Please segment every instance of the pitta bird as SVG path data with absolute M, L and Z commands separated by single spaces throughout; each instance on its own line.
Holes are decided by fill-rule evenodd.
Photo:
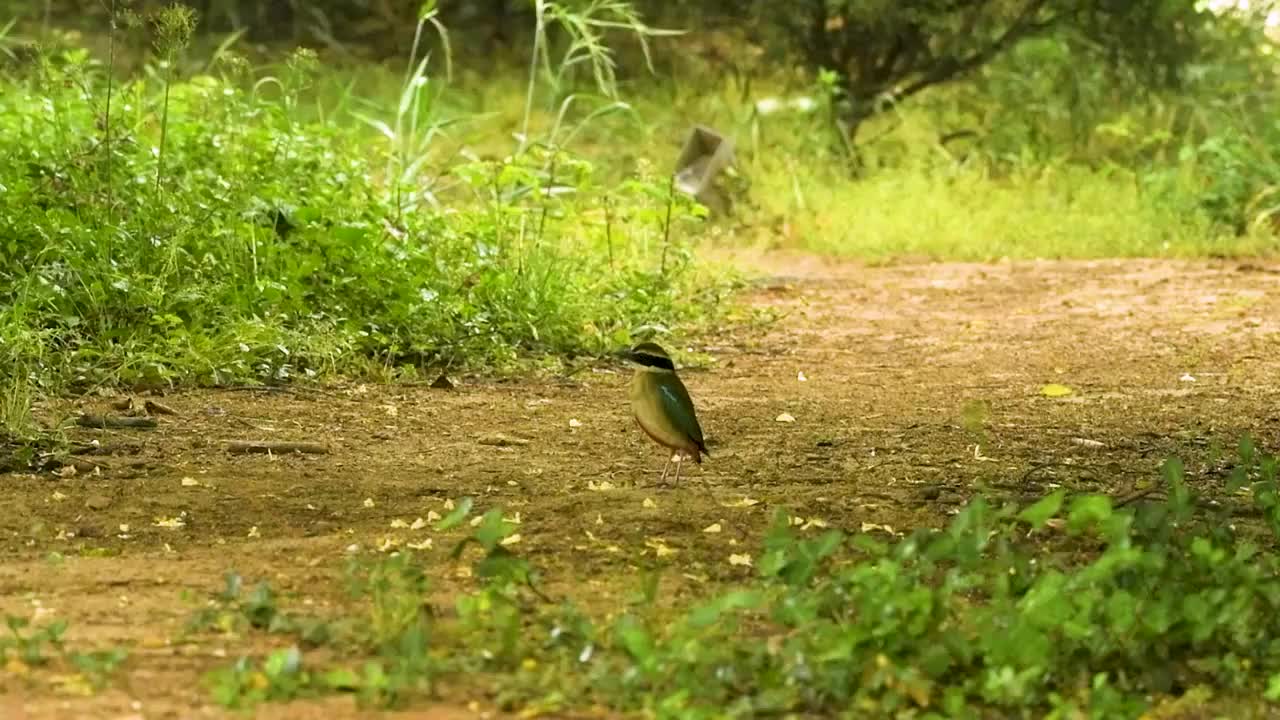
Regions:
M 635 418 L 643 431 L 658 444 L 673 451 L 677 457 L 675 483 L 679 481 L 681 463 L 679 457 L 686 454 L 700 465 L 702 455 L 709 455 L 690 395 L 675 371 L 671 358 L 661 346 L 651 342 L 642 342 L 621 354 L 637 367 L 629 389 L 630 401 Z M 659 483 L 665 483 L 673 457 L 669 455 Z

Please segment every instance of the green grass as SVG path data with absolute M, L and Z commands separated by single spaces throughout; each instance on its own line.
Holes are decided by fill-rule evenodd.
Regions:
M 610 158 L 597 171 L 614 179 L 649 161 L 658 166 L 672 161 L 691 124 L 705 123 L 731 136 L 737 145 L 736 217 L 724 229 L 732 242 L 765 244 L 866 260 L 926 259 L 935 261 L 1058 258 L 1255 256 L 1274 254 L 1280 245 L 1267 226 L 1252 225 L 1241 235 L 1209 211 L 1201 178 L 1212 171 L 1195 157 L 1140 171 L 1113 164 L 1100 171 L 1089 163 L 1068 159 L 1012 162 L 993 160 L 979 148 L 945 150 L 935 140 L 942 127 L 926 109 L 908 109 L 865 130 L 876 141 L 864 149 L 866 163 L 877 167 L 855 178 L 821 113 L 760 116 L 731 87 L 684 89 L 638 82 L 626 99 L 629 107 L 577 128 L 574 124 L 607 101 L 581 95 L 559 131 L 590 156 Z M 461 72 L 468 93 L 445 93 L 440 101 L 451 116 L 467 118 L 441 144 L 442 153 L 464 145 L 479 152 L 500 152 L 502 139 L 519 130 L 523 114 L 509 99 L 520 91 L 517 77 L 479 78 Z M 354 68 L 326 79 L 316 94 L 338 99 L 347 85 L 388 88 L 395 79 L 375 68 Z M 762 83 L 761 95 L 804 95 L 806 90 Z M 556 112 L 535 112 L 534 126 L 550 129 L 557 124 Z
M 8 158 L 0 177 L 0 362 L 50 387 L 260 381 L 371 372 L 394 377 L 427 366 L 508 366 L 522 358 L 605 353 L 654 328 L 692 327 L 720 302 L 723 274 L 699 269 L 691 252 L 701 228 L 695 208 L 678 196 L 670 199 L 666 181 L 652 168 L 604 181 L 592 159 L 540 135 L 494 158 L 433 155 L 431 145 L 451 121 L 434 113 L 435 79 L 419 64 L 390 103 L 368 103 L 338 119 L 300 110 L 319 69 L 314 57 L 300 52 L 270 73 L 252 73 L 226 54 L 211 73 L 184 78 L 156 63 L 126 82 L 111 85 L 99 61 L 75 47 L 42 53 L 20 71 L 0 77 L 0 150 Z
M 903 109 L 863 129 L 863 174 L 855 179 L 820 107 L 813 113 L 761 115 L 733 84 L 674 84 L 640 73 L 615 84 L 608 53 L 596 44 L 569 61 L 486 78 L 417 47 L 404 68 L 324 67 L 306 52 L 255 69 L 225 46 L 206 58 L 187 57 L 186 19 L 173 17 L 156 53 L 124 31 L 112 46 L 138 71 L 119 81 L 103 65 L 127 61 L 88 53 L 72 39 L 51 39 L 38 52 L 17 52 L 0 79 L 0 150 L 7 158 L 0 180 L 0 368 L 50 390 L 117 384 L 227 383 L 355 374 L 408 377 L 429 366 L 511 367 L 527 359 L 601 353 L 651 330 L 695 332 L 723 303 L 725 270 L 697 263 L 695 250 L 706 230 L 692 206 L 678 197 L 668 229 L 665 172 L 690 124 L 711 123 L 738 142 L 737 216 L 715 230 L 730 243 L 778 245 L 871 260 L 1244 255 L 1274 253 L 1265 167 L 1247 160 L 1260 139 L 1236 128 L 1144 167 L 1031 153 L 1022 159 L 998 155 L 980 142 L 964 151 L 938 146 L 945 117 L 929 105 Z M 814 88 L 764 79 L 754 94 L 813 94 Z M 29 422 L 12 402 L 3 414 L 7 433 Z M 449 36 L 428 21 L 421 26 L 422 44 Z M 1099 130 L 1098 146 L 1113 147 L 1116 132 Z M 576 77 L 564 67 L 605 68 Z
M 1234 255 L 1275 252 L 1266 224 L 1274 172 L 1248 132 L 1186 139 L 1181 149 L 1146 165 L 1025 148 L 1025 157 L 996 153 L 989 144 L 946 150 L 935 139 L 948 123 L 929 107 L 907 108 L 864 129 L 863 176 L 855 180 L 822 114 L 758 116 L 733 87 L 684 86 L 638 76 L 622 83 L 546 79 L 543 67 L 484 78 L 415 52 L 403 68 L 327 68 L 306 52 L 256 69 L 230 52 L 188 58 L 183 20 L 175 16 L 156 56 L 122 35 L 122 47 L 140 58 L 137 72 L 119 81 L 74 41 L 19 55 L 0 76 L 0 378 L 0 464 L 27 466 L 40 442 L 30 408 L 37 395 L 109 385 L 266 382 L 356 374 L 392 379 L 458 366 L 501 369 L 609 350 L 649 333 L 694 333 L 722 315 L 729 273 L 697 260 L 708 227 L 737 243 L 764 242 L 871 260 Z M 227 707 L 345 692 L 374 707 L 405 704 L 478 679 L 504 709 L 552 711 L 591 704 L 658 717 L 850 716 L 883 717 L 1134 717 L 1159 699 L 1213 686 L 1216 703 L 1280 698 L 1276 462 L 1245 447 L 1229 490 L 1247 489 L 1270 534 L 1195 502 L 1175 461 L 1165 465 L 1169 500 L 1123 511 L 1105 497 L 1052 495 L 1026 509 L 974 500 L 948 528 L 895 539 L 793 529 L 781 515 L 743 583 L 675 607 L 661 601 L 658 577 L 644 579 L 625 608 L 596 608 L 589 597 L 546 598 L 536 565 L 500 543 L 513 529 L 493 508 L 462 539 L 479 581 L 444 618 L 422 608 L 434 571 L 411 553 L 360 559 L 350 567 L 350 602 L 332 617 L 293 611 L 264 584 L 247 590 L 238 576 L 192 620 L 192 633 L 267 634 L 279 640 L 276 652 L 242 658 L 208 677 L 210 696 Z M 709 226 L 689 202 L 668 196 L 667 166 L 691 123 L 710 123 L 739 142 L 738 216 Z M 33 630 L 13 622 L 1 656 L 37 666 L 60 641 L 63 625 Z M 125 657 L 108 651 L 65 660 L 104 680 Z M 470 502 L 437 528 L 461 530 Z M 577 64 L 600 70 L 598 47 Z M 808 92 L 772 77 L 777 92 Z
M 353 559 L 349 569 L 349 599 L 344 609 L 327 617 L 293 613 L 263 584 L 249 591 L 233 573 L 224 592 L 192 620 L 195 635 L 269 633 L 280 649 L 262 657 L 245 656 L 207 676 L 209 691 L 230 708 L 332 693 L 354 693 L 366 706 L 400 706 L 448 687 L 455 692 L 483 688 L 502 710 L 516 712 L 561 712 L 593 706 L 658 718 L 811 717 L 975 718 L 995 717 L 1134 718 L 1168 698 L 1245 718 L 1262 709 L 1259 698 L 1280 698 L 1280 558 L 1274 547 L 1280 524 L 1276 461 L 1244 443 L 1228 489 L 1248 488 L 1264 528 L 1231 520 L 1242 509 L 1200 505 L 1176 459 L 1164 463 L 1165 499 L 1121 510 L 1107 496 L 1054 493 L 1027 507 L 975 499 L 943 530 L 919 530 L 902 539 L 795 527 L 783 509 L 754 556 L 754 569 L 737 584 L 717 583 L 699 600 L 662 601 L 661 569 L 640 580 L 627 604 L 603 608 L 586 596 L 546 597 L 537 566 L 501 542 L 517 529 L 493 508 L 464 534 L 451 556 L 471 559 L 478 587 L 455 597 L 453 612 L 423 607 L 436 569 L 410 552 Z M 463 526 L 469 501 L 435 526 L 438 533 Z

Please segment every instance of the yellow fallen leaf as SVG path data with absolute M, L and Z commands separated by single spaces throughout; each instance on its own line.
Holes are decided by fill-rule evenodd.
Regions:
M 410 523 L 409 529 L 414 530 L 419 530 L 425 527 L 427 523 L 423 518 L 419 517 L 411 524 Z
M 676 550 L 667 546 L 661 538 L 652 538 L 645 541 L 645 545 L 655 551 L 657 557 L 663 557 L 676 554 Z
M 390 523 L 390 527 L 393 529 L 403 529 L 409 527 L 409 523 L 402 519 L 396 518 L 398 519 L 393 519 Z
M 785 423 L 795 423 L 795 417 L 788 413 L 782 413 L 775 418 L 776 422 Z
M 568 424 L 570 428 L 577 428 L 582 426 L 582 422 L 576 419 L 570 419 Z
M 861 532 L 865 533 L 876 530 L 884 531 L 888 534 L 893 535 L 897 534 L 891 526 L 867 522 L 863 522 L 860 528 Z
M 600 491 L 600 492 L 612 490 L 615 486 L 610 481 L 606 480 L 597 483 L 589 479 L 588 484 L 588 490 L 595 491 Z
M 415 542 L 407 543 L 406 547 L 413 550 L 421 550 L 430 549 L 433 545 L 433 541 L 431 538 L 427 538 L 420 542 Z
M 182 477 L 180 483 L 182 487 L 194 487 L 199 485 L 199 482 L 195 479 L 191 477 Z
M 711 534 L 718 533 L 722 532 L 722 528 L 721 524 L 717 522 L 710 525 L 703 529 L 702 532 Z
M 820 518 L 810 518 L 804 522 L 801 529 L 806 530 L 816 527 L 819 528 L 826 528 L 829 526 L 827 522 Z
M 1054 383 L 1044 385 L 1039 392 L 1046 397 L 1053 398 L 1063 397 L 1072 395 L 1074 391 L 1069 387 L 1065 385 Z
M 656 502 L 650 498 L 646 498 L 643 500 L 642 505 L 643 507 L 652 509 L 657 507 Z
M 752 566 L 752 557 L 748 554 L 731 554 L 728 559 L 730 564 L 734 566 L 744 566 L 748 567 Z
M 738 500 L 722 503 L 722 507 L 737 508 L 744 508 L 753 506 L 758 504 L 761 501 L 745 496 Z
M 448 511 L 455 509 L 455 505 L 452 499 L 447 499 L 444 501 L 443 508 Z
M 522 536 L 518 533 L 513 533 L 499 542 L 503 546 L 508 546 L 517 544 L 522 541 Z
M 366 498 L 363 502 L 363 506 L 366 508 L 373 508 L 375 505 L 373 498 Z
M 427 523 L 439 521 L 442 517 L 437 511 L 432 510 L 427 513 L 426 519 Z

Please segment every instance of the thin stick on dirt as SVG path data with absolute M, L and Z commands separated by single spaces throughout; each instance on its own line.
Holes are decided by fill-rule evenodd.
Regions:
M 156 415 L 165 415 L 176 416 L 178 413 L 173 409 L 159 402 L 152 400 L 145 400 L 144 407 L 149 414 Z
M 314 454 L 326 454 L 330 451 L 327 446 L 319 443 L 309 442 L 273 441 L 237 441 L 228 441 L 227 451 L 234 454 L 252 454 L 256 453 L 287 454 L 291 453 Z
M 155 429 L 158 425 L 157 419 L 146 417 L 120 417 L 84 414 L 77 418 L 76 424 L 82 427 L 104 429 Z
M 84 455 L 104 455 L 127 454 L 138 454 L 142 449 L 141 445 L 126 443 L 109 443 L 100 445 L 87 445 L 74 447 L 69 450 L 70 454 L 79 456 Z

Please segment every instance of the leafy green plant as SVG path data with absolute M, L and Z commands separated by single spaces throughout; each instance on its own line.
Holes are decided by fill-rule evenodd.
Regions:
M 325 644 L 331 640 L 334 630 L 327 624 L 316 619 L 282 610 L 276 593 L 268 583 L 260 582 L 247 591 L 239 574 L 230 571 L 226 576 L 224 589 L 210 600 L 207 606 L 200 609 L 189 619 L 186 633 L 215 632 L 231 634 L 241 634 L 254 630 L 275 634 L 293 634 L 306 646 L 311 647 Z
M 33 669 L 48 668 L 67 668 L 75 672 L 90 689 L 101 689 L 107 685 L 128 656 L 127 650 L 119 647 L 86 651 L 76 650 L 67 646 L 65 639 L 69 624 L 63 620 L 55 620 L 40 626 L 34 626 L 29 619 L 6 614 L 5 621 L 9 635 L 0 638 L 0 664 L 4 665 L 7 672 L 19 677 L 28 675 Z
M 564 153 L 534 154 L 542 163 L 555 157 L 552 174 L 523 156 L 506 162 L 497 192 L 491 192 L 493 164 L 463 182 L 440 211 L 406 201 L 394 185 L 414 183 L 427 150 L 419 143 L 396 152 L 395 176 L 382 185 L 374 153 L 366 153 L 360 128 L 297 118 L 315 57 L 296 52 L 279 78 L 268 76 L 244 89 L 242 69 L 225 54 L 224 75 L 137 77 L 114 91 L 110 143 L 100 142 L 98 90 L 107 84 L 95 61 L 78 49 L 50 51 L 41 77 L 6 78 L 0 109 L 1 144 L 14 160 L 3 170 L 3 237 L 31 239 L 0 245 L 5 350 L 39 382 L 162 384 L 190 381 L 217 383 L 253 378 L 270 382 L 340 372 L 410 372 L 429 364 L 505 364 L 528 355 L 597 353 L 637 327 L 661 320 L 667 326 L 696 319 L 710 303 L 685 303 L 707 281 L 678 264 L 659 280 L 647 269 L 661 266 L 658 230 L 645 216 L 666 207 L 651 195 L 628 194 L 635 207 L 617 207 L 606 243 L 603 223 L 589 219 L 616 187 L 599 181 L 589 160 Z M 415 119 L 427 109 L 417 98 L 421 66 L 407 83 L 400 123 L 426 141 Z M 167 189 L 161 202 L 136 178 L 162 176 Z M 53 114 L 50 123 L 25 122 L 34 113 Z
M 1240 694 L 1262 693 L 1280 672 L 1280 556 L 1274 552 L 1274 534 L 1261 541 L 1223 522 L 1198 502 L 1181 463 L 1171 458 L 1162 469 L 1164 496 L 1127 511 L 1101 495 L 1069 495 L 1061 489 L 1025 507 L 975 498 L 942 530 L 923 529 L 896 541 L 831 529 L 815 534 L 799 529 L 785 510 L 778 511 L 757 558 L 755 577 L 670 608 L 659 608 L 655 575 L 623 612 L 588 611 L 585 597 L 548 598 L 540 591 L 535 567 L 503 541 L 515 530 L 498 508 L 489 510 L 464 534 L 451 555 L 458 560 L 474 545 L 476 588 L 456 598 L 456 619 L 422 611 L 430 570 L 409 553 L 354 565 L 363 623 L 392 631 L 365 635 L 352 649 L 364 670 L 337 668 L 308 675 L 307 692 L 357 692 L 369 703 L 407 702 L 436 686 L 483 676 L 504 710 L 559 710 L 592 702 L 620 711 L 677 717 L 754 717 L 766 714 L 832 715 L 850 709 L 880 717 L 980 717 L 1013 715 L 1139 717 L 1153 699 L 1205 685 Z M 1274 507 L 1276 460 L 1244 441 L 1232 485 L 1252 481 L 1262 507 Z M 272 674 L 244 661 L 222 676 L 242 689 L 237 699 L 271 697 L 244 676 Z M 436 527 L 442 533 L 462 524 L 473 506 L 466 502 Z

